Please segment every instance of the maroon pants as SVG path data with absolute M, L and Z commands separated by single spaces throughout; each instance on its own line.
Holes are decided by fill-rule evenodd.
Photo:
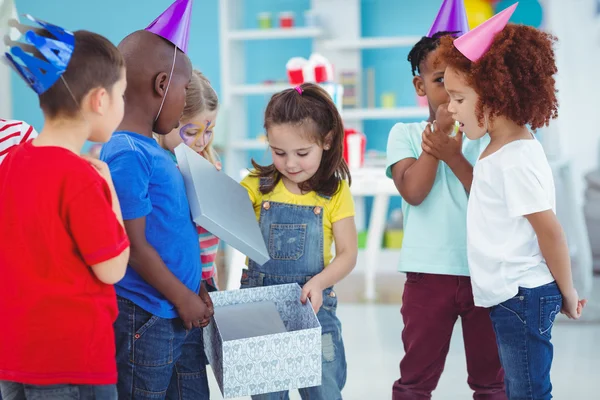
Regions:
M 404 323 L 402 338 L 405 351 L 405 355 L 400 364 L 400 379 L 393 384 L 393 400 L 431 399 L 431 393 L 436 387 L 443 370 L 454 326 L 459 316 L 461 317 L 469 386 L 474 390 L 474 400 L 507 400 L 504 389 L 504 374 L 500 364 L 495 336 L 488 310 L 474 306 L 471 284 L 469 277 L 415 273 L 408 273 L 404 291 L 401 312 Z

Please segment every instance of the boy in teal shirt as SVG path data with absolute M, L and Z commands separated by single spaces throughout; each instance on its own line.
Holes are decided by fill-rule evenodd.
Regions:
M 413 81 L 418 96 L 427 96 L 430 110 L 429 120 L 418 123 L 396 124 L 390 132 L 387 149 L 387 176 L 393 179 L 403 199 L 404 235 L 399 270 L 407 275 L 401 311 L 404 323 L 402 335 L 405 355 L 400 364 L 400 379 L 393 384 L 393 400 L 430 399 L 442 373 L 455 322 L 461 316 L 468 372 L 468 383 L 474 392 L 474 399 L 507 399 L 504 390 L 504 375 L 500 365 L 494 333 L 487 309 L 475 307 L 470 282 L 466 248 L 466 211 L 474 164 L 485 144 L 463 138 L 463 132 L 453 134 L 454 122 L 447 110 L 448 97 L 443 84 L 445 65 L 437 62 L 436 51 L 440 37 L 454 32 L 439 32 L 418 41 L 407 58 L 412 63 Z

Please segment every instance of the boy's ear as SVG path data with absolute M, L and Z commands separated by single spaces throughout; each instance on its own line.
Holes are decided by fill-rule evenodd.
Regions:
M 101 87 L 97 87 L 90 90 L 86 96 L 82 100 L 81 107 L 84 109 L 89 107 L 89 110 L 95 113 L 97 113 L 103 116 L 105 112 L 110 100 L 106 89 Z
M 154 84 L 154 89 L 157 94 L 162 98 L 165 94 L 167 88 L 169 75 L 165 72 L 161 72 L 156 76 Z
M 424 87 L 424 82 L 422 77 L 417 75 L 413 77 L 413 85 L 417 94 L 417 95 L 421 97 L 426 96 L 426 93 Z

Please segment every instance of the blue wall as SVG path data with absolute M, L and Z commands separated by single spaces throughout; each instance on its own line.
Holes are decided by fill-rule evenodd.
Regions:
M 390 0 L 362 0 L 361 4 L 362 22 L 361 30 L 364 37 L 373 36 L 421 36 L 426 34 L 437 13 L 441 0 L 404 1 Z M 375 49 L 363 50 L 362 69 L 373 68 L 375 72 L 375 80 L 376 106 L 380 107 L 380 95 L 385 92 L 390 92 L 395 94 L 397 106 L 416 106 L 416 96 L 412 82 L 411 68 L 407 58 L 410 48 L 391 48 L 389 49 Z M 389 131 L 397 121 L 393 120 L 374 120 L 364 122 L 364 130 L 367 137 L 367 148 L 380 151 L 385 151 Z M 401 206 L 401 201 L 399 197 L 393 197 L 390 202 L 389 212 Z M 372 200 L 367 199 L 367 218 L 369 218 Z M 404 122 L 414 122 L 408 119 Z M 365 105 L 367 99 L 363 99 Z
M 116 44 L 128 34 L 136 30 L 144 28 L 169 6 L 172 1 L 166 0 L 104 0 L 100 1 L 78 0 L 15 0 L 19 14 L 28 13 L 36 17 L 56 24 L 70 30 L 86 29 L 102 34 Z M 194 66 L 205 72 L 218 91 L 220 86 L 218 28 L 218 0 L 196 0 L 193 9 L 191 36 L 189 53 Z M 13 118 L 26 120 L 39 130 L 43 124 L 43 118 L 38 106 L 37 97 L 16 74 L 12 74 Z
M 170 4 L 170 0 L 107 0 L 99 1 L 63 0 L 16 0 L 19 13 L 28 13 L 71 30 L 88 29 L 104 35 L 115 43 L 134 30 L 143 28 Z M 439 6 L 440 0 L 403 1 L 393 0 L 362 0 L 362 31 L 364 36 L 418 35 L 425 34 Z M 218 92 L 220 85 L 218 11 L 218 0 L 196 0 L 193 10 L 192 28 L 189 53 L 195 67 L 201 69 L 211 80 Z M 247 83 L 259 83 L 266 80 L 285 80 L 285 62 L 292 56 L 310 56 L 311 40 L 299 39 L 275 41 L 252 41 L 245 45 L 247 60 Z M 395 92 L 398 105 L 415 105 L 415 97 L 411 82 L 410 68 L 406 59 L 408 49 L 384 49 L 363 51 L 363 67 L 374 68 L 376 77 L 376 95 L 378 106 L 381 92 Z M 244 28 L 256 28 L 256 15 L 262 11 L 272 12 L 275 17 L 279 11 L 294 11 L 298 24 L 303 24 L 303 11 L 310 7 L 310 0 L 245 0 Z M 12 75 L 14 118 L 25 119 L 41 130 L 43 120 L 35 94 L 17 77 Z M 384 150 L 387 134 L 395 121 L 370 121 L 365 124 L 369 149 Z M 249 135 L 252 137 L 262 133 L 262 114 L 269 96 L 248 97 Z M 259 160 L 265 158 L 264 153 L 256 153 Z
M 362 36 L 398 36 L 402 35 L 417 36 L 426 34 L 439 8 L 440 0 L 424 0 L 412 2 L 387 0 L 362 0 Z M 375 82 L 376 106 L 380 107 L 380 95 L 385 92 L 390 92 L 395 94 L 397 106 L 416 106 L 416 97 L 412 83 L 411 69 L 407 59 L 410 48 L 391 48 L 389 49 L 372 49 L 363 51 L 363 69 L 373 68 L 375 72 Z M 368 138 L 367 144 L 369 149 L 384 150 L 387 142 L 387 134 L 396 121 L 392 120 L 383 120 L 379 121 L 367 121 L 363 126 Z
M 16 0 L 19 13 L 28 13 L 71 30 L 87 29 L 104 35 L 116 44 L 129 33 L 146 26 L 170 4 L 171 0 L 113 0 L 93 1 L 71 0 Z M 422 35 L 426 33 L 439 7 L 441 0 L 362 0 L 362 36 Z M 218 93 L 220 86 L 219 51 L 218 0 L 196 0 L 193 8 L 192 27 L 189 52 L 193 65 L 204 72 L 212 82 Z M 311 41 L 305 39 L 289 40 L 252 41 L 245 44 L 246 58 L 246 83 L 258 83 L 268 80 L 285 80 L 285 61 L 294 56 L 309 57 L 311 50 Z M 395 92 L 397 105 L 413 106 L 416 102 L 409 65 L 406 59 L 409 49 L 382 49 L 363 51 L 363 68 L 374 68 L 376 80 L 376 98 L 377 106 L 382 92 Z M 310 0 L 244 0 L 245 12 L 242 28 L 257 28 L 257 13 L 264 11 L 271 12 L 275 19 L 279 11 L 294 11 L 298 25 L 303 25 L 303 11 L 310 8 Z M 39 130 L 43 124 L 43 119 L 34 94 L 19 78 L 13 75 L 13 106 L 15 118 L 27 120 Z M 364 126 L 369 149 L 384 151 L 389 130 L 396 120 L 367 121 Z M 262 133 L 262 114 L 270 96 L 253 96 L 247 98 L 249 121 L 249 136 L 254 137 Z M 249 154 L 259 162 L 266 163 L 270 161 L 269 153 L 255 151 Z M 391 202 L 394 207 L 399 205 L 399 198 Z
M 261 83 L 265 81 L 287 81 L 286 76 L 285 64 L 291 57 L 300 56 L 308 58 L 311 54 L 312 40 L 305 39 L 250 41 L 245 43 L 246 71 L 246 83 L 252 84 Z M 273 20 L 273 26 L 277 25 L 278 12 L 289 11 L 294 12 L 296 24 L 300 26 L 304 24 L 303 19 L 303 12 L 310 8 L 310 0 L 244 0 L 244 11 L 243 29 L 254 29 L 258 28 L 257 15 L 261 12 L 271 12 Z M 263 124 L 263 112 L 271 96 L 261 95 L 247 97 L 248 111 L 248 137 L 255 137 L 264 133 Z M 261 164 L 267 164 L 271 162 L 270 152 L 260 151 L 250 151 L 247 159 L 253 158 Z

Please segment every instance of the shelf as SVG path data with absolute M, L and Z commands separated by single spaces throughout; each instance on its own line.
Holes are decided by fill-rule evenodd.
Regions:
M 331 50 L 348 50 L 365 49 L 388 48 L 411 47 L 422 38 L 418 36 L 399 36 L 397 37 L 369 37 L 352 40 L 330 40 L 324 41 L 324 48 Z
M 240 140 L 231 142 L 229 146 L 233 149 L 238 150 L 262 150 L 267 149 L 268 145 L 266 141 L 264 140 L 250 139 L 245 140 Z
M 412 118 L 425 118 L 429 116 L 429 108 L 425 107 L 401 107 L 397 108 L 371 108 L 343 109 L 342 114 L 342 119 L 350 121 L 370 120 L 377 119 L 389 119 Z
M 314 27 L 298 27 L 296 28 L 281 28 L 259 29 L 243 30 L 231 31 L 228 35 L 228 39 L 238 41 L 260 40 L 283 39 L 291 39 L 314 38 L 322 35 L 324 30 Z
M 289 84 L 284 84 L 274 83 L 272 84 L 256 84 L 236 85 L 231 88 L 232 94 L 237 95 L 267 95 L 276 93 L 291 87 Z

